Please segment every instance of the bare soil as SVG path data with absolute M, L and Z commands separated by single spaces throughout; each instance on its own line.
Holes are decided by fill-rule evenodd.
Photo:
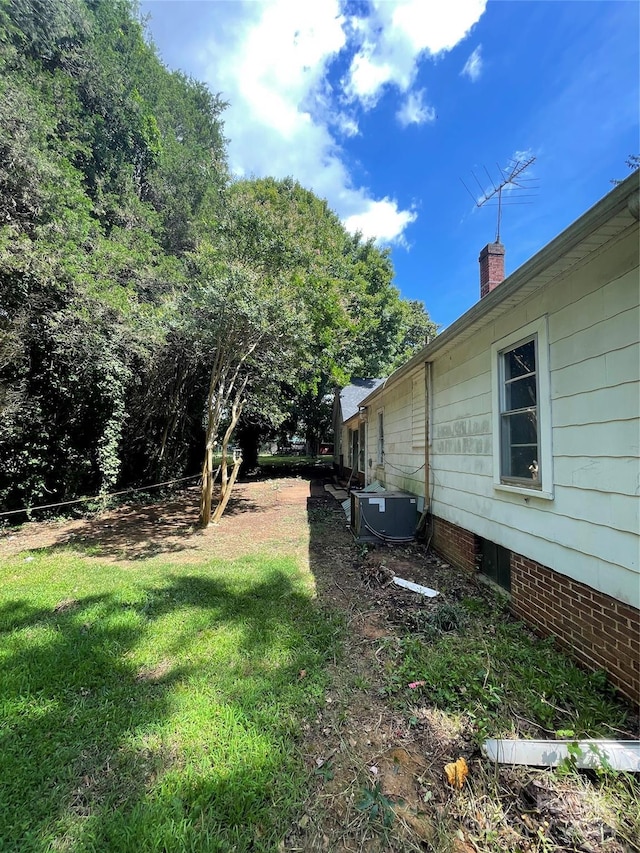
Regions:
M 622 853 L 640 849 L 616 837 L 605 806 L 598 808 L 590 782 L 579 777 L 560 779 L 555 774 L 523 768 L 493 768 L 481 757 L 462 718 L 453 718 L 433 708 L 416 705 L 412 721 L 382 690 L 381 645 L 408 631 L 419 597 L 388 582 L 393 574 L 437 589 L 454 599 L 477 594 L 477 583 L 416 544 L 367 550 L 354 542 L 339 504 L 325 492 L 322 482 L 294 477 L 238 484 L 222 522 L 204 532 L 197 529 L 198 489 L 188 489 L 176 497 L 147 506 L 126 505 L 89 519 L 32 523 L 0 533 L 0 557 L 45 547 L 71 546 L 122 564 L 164 553 L 188 562 L 196 557 L 236 557 L 265 550 L 295 555 L 314 575 L 319 605 L 342 614 L 347 625 L 344 655 L 331 666 L 331 682 L 320 713 L 305 723 L 302 747 L 311 780 L 306 805 L 281 845 L 281 851 L 453 851 L 457 853 L 490 850 L 519 851 L 570 851 Z M 470 776 L 460 792 L 447 783 L 443 766 L 462 757 L 467 761 Z M 139 677 L 148 681 L 162 677 L 162 672 L 144 671 Z M 58 607 L 74 607 L 70 599 Z

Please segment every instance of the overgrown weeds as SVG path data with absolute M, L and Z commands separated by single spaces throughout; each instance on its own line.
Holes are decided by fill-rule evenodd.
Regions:
M 424 702 L 443 710 L 468 715 L 477 744 L 487 737 L 499 737 L 517 733 L 530 735 L 570 728 L 577 737 L 604 737 L 625 726 L 626 711 L 607 684 L 604 672 L 586 673 L 555 648 L 552 640 L 539 640 L 521 623 L 508 617 L 500 604 L 491 607 L 476 599 L 467 599 L 458 604 L 444 602 L 414 618 L 415 632 L 385 643 L 386 653 L 384 691 L 402 703 Z M 407 690 L 407 684 L 420 681 L 419 689 Z
M 619 700 L 602 672 L 589 673 L 581 669 L 548 640 L 540 640 L 526 626 L 509 616 L 503 598 L 472 597 L 457 601 L 440 601 L 411 614 L 406 623 L 409 630 L 379 643 L 378 658 L 382 666 L 382 694 L 388 696 L 420 738 L 421 727 L 428 738 L 437 727 L 450 725 L 449 749 L 468 756 L 471 774 L 462 789 L 450 797 L 446 810 L 449 839 L 459 840 L 459 849 L 545 853 L 568 850 L 629 852 L 640 850 L 640 790 L 636 777 L 609 771 L 604 764 L 598 771 L 578 771 L 570 761 L 556 770 L 525 767 L 492 767 L 480 755 L 479 746 L 489 737 L 616 738 L 626 730 L 629 707 Z

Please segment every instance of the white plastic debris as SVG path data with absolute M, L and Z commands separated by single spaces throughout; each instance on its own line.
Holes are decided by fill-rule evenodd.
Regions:
M 392 580 L 397 585 L 430 598 L 439 595 L 438 591 L 429 588 L 406 580 L 396 576 L 394 576 Z
M 489 739 L 482 746 L 482 751 L 487 758 L 500 764 L 556 767 L 567 762 L 578 768 L 589 769 L 602 769 L 640 773 L 640 741 L 627 741 L 594 739 L 578 740 L 533 740 Z

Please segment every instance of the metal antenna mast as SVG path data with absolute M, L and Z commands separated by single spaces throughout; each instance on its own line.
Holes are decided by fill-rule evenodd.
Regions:
M 531 156 L 523 159 L 511 159 L 506 169 L 496 164 L 500 174 L 500 179 L 496 183 L 487 169 L 483 167 L 490 185 L 485 189 L 473 171 L 472 175 L 480 190 L 480 196 L 475 196 L 461 178 L 461 182 L 473 200 L 476 207 L 480 208 L 494 201 L 498 207 L 497 217 L 496 242 L 500 243 L 500 233 L 503 204 L 531 203 L 520 200 L 524 198 L 532 198 L 536 193 L 519 194 L 517 200 L 503 197 L 503 190 L 531 190 L 536 188 L 535 179 L 522 177 L 525 170 L 535 162 L 536 156 Z

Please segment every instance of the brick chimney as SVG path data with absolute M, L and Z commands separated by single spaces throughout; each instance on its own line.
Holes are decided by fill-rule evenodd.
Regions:
M 479 256 L 480 272 L 480 297 L 482 298 L 498 286 L 505 279 L 504 264 L 505 247 L 499 242 L 495 242 L 489 244 L 482 249 Z

